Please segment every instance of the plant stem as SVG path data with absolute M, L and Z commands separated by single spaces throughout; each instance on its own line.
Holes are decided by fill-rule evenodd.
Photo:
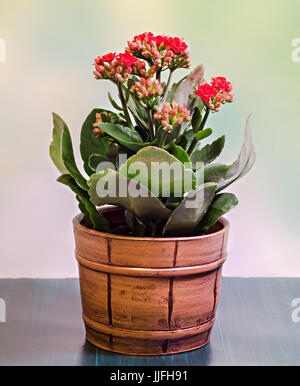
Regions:
M 154 125 L 151 112 L 151 108 L 147 103 L 147 110 L 149 121 L 149 127 L 151 142 L 154 138 Z
M 163 148 L 165 140 L 167 135 L 167 131 L 164 131 L 161 136 L 159 143 L 159 147 Z
M 129 127 L 133 129 L 133 125 L 128 111 L 125 99 L 123 93 L 121 84 L 118 81 L 117 85 L 119 93 L 119 97 L 122 104 L 123 109 L 126 121 Z
M 156 79 L 160 82 L 161 74 L 161 70 L 160 67 L 157 71 L 156 75 Z
M 170 71 L 166 87 L 161 103 L 162 106 L 165 102 L 167 97 L 171 82 L 173 73 L 173 70 L 170 70 Z
M 207 106 L 206 109 L 205 115 L 201 123 L 200 127 L 198 131 L 202 131 L 203 130 L 208 118 L 210 113 L 210 110 Z M 198 140 L 195 138 L 194 138 L 188 151 L 189 156 L 194 151 L 195 147 L 197 144 Z

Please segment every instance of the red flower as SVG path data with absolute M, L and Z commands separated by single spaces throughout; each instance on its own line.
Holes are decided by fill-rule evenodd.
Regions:
M 221 104 L 229 103 L 233 101 L 234 96 L 231 92 L 233 87 L 230 81 L 229 83 L 225 77 L 215 77 L 211 79 L 210 84 L 206 82 L 202 83 L 199 87 L 195 92 L 206 104 L 208 108 L 215 112 L 219 111 Z
M 211 79 L 211 83 L 213 87 L 219 91 L 228 91 L 228 92 L 232 91 L 232 86 L 231 82 L 228 82 L 225 77 L 214 77 Z
M 129 75 L 132 71 L 132 65 L 136 63 L 138 59 L 128 52 L 117 54 L 115 53 L 110 53 L 100 57 L 101 56 L 97 57 L 94 61 L 95 69 L 94 74 L 97 79 L 109 79 L 115 82 L 123 82 L 128 79 Z
M 132 55 L 128 52 L 124 52 L 126 53 L 120 53 L 116 58 L 116 59 L 119 63 L 123 63 L 125 66 L 129 67 L 133 65 L 138 59 Z
M 108 53 L 108 54 L 101 56 L 103 57 L 98 56 L 95 60 L 95 62 L 97 65 L 102 64 L 105 62 L 112 62 L 116 57 L 116 53 Z
M 207 83 L 202 83 L 199 88 L 199 89 L 194 92 L 206 103 L 209 104 L 211 99 L 217 96 L 217 92 L 213 86 Z
M 151 32 L 146 32 L 135 36 L 132 41 L 129 41 L 126 50 L 139 58 L 144 59 L 149 62 L 150 65 L 155 65 L 162 68 L 167 67 L 174 71 L 177 68 L 190 68 L 190 55 L 188 47 L 182 38 L 174 37 L 163 35 L 154 36 Z

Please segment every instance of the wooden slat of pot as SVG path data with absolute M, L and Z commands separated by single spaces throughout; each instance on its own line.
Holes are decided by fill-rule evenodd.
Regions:
M 110 242 L 111 250 L 111 264 L 121 266 L 127 266 L 145 268 L 158 268 L 173 267 L 173 263 L 176 245 L 176 241 L 162 241 L 148 240 L 144 241 L 139 239 L 132 241 L 134 240 L 119 239 L 111 238 Z
M 111 310 L 112 326 L 127 329 L 131 329 L 144 330 L 168 330 L 168 310 L 169 288 L 169 280 L 161 278 L 133 277 L 126 277 L 115 275 L 111 275 Z
M 83 313 L 89 318 L 94 321 L 99 323 L 108 325 L 110 322 L 109 318 L 108 305 L 109 301 L 108 296 L 108 275 L 104 273 L 98 271 L 94 271 L 87 268 L 79 264 L 79 270 L 81 293 Z
M 74 224 L 74 228 L 76 248 L 76 253 L 82 256 L 91 261 L 103 263 L 109 264 L 108 247 L 108 243 L 107 238 L 103 237 L 104 236 L 94 234 L 88 231 L 88 229 L 78 224 Z
M 174 354 L 179 352 L 183 352 L 193 350 L 201 347 L 207 344 L 209 339 L 209 336 L 211 329 L 209 330 L 197 335 L 184 338 L 180 339 L 168 340 L 166 349 L 166 353 L 170 354 Z
M 222 252 L 224 233 L 222 232 L 217 234 L 202 238 L 198 238 L 194 240 L 178 240 L 177 245 L 177 253 L 175 261 L 176 261 L 175 267 L 193 266 L 210 263 L 216 261 L 222 256 Z
M 177 277 L 173 279 L 171 295 L 172 301 L 170 320 L 170 328 L 175 329 L 190 328 L 195 326 L 199 326 L 211 320 L 212 318 L 215 306 L 215 290 L 217 285 L 218 269 L 209 273 L 186 277 Z
M 212 271 L 218 268 L 224 263 L 226 259 L 226 255 L 214 262 L 197 266 L 184 267 L 166 268 L 143 268 L 131 267 L 119 266 L 108 264 L 97 263 L 89 260 L 77 254 L 76 253 L 76 258 L 80 264 L 86 267 L 96 271 L 119 275 L 126 277 L 128 276 L 137 277 L 168 277 L 189 276 L 203 273 Z

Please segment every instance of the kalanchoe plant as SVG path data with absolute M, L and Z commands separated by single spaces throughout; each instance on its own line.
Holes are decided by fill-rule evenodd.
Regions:
M 50 156 L 62 175 L 57 180 L 70 187 L 76 195 L 85 225 L 95 230 L 107 232 L 116 232 L 96 208 L 108 204 L 124 207 L 128 235 L 162 237 L 202 235 L 208 232 L 221 216 L 238 204 L 235 195 L 221 192 L 250 170 L 255 162 L 255 155 L 248 119 L 243 146 L 238 158 L 231 166 L 214 162 L 221 154 L 225 141 L 225 135 L 204 146 L 200 142 L 212 134 L 212 129 L 206 127 L 209 115 L 219 111 L 222 105 L 233 101 L 232 84 L 224 77 L 213 77 L 210 82 L 204 81 L 204 72 L 202 64 L 180 81 L 172 84 L 172 73 L 179 68 L 190 68 L 190 52 L 183 39 L 144 33 L 129 41 L 124 53 L 110 53 L 96 58 L 94 62 L 94 75 L 96 79 L 107 79 L 116 85 L 119 103 L 109 93 L 108 98 L 115 111 L 96 108 L 88 116 L 82 126 L 80 148 L 84 169 L 89 178 L 83 176 L 76 165 L 68 126 L 57 114 L 53 114 L 53 140 L 50 146 Z M 169 167 L 175 168 L 176 173 L 164 173 Z M 168 74 L 166 83 L 161 81 L 165 70 Z M 153 174 L 152 169 L 158 166 L 158 174 Z M 198 205 L 188 205 L 196 200 Z M 126 194 L 121 190 L 126 186 Z

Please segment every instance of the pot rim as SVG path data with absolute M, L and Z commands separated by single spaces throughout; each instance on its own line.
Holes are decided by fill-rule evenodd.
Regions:
M 216 222 L 222 224 L 222 228 L 218 231 L 205 235 L 196 236 L 178 237 L 144 237 L 126 236 L 120 235 L 104 232 L 94 230 L 87 227 L 81 224 L 83 218 L 83 214 L 77 214 L 73 219 L 73 227 L 83 232 L 88 233 L 94 236 L 110 238 L 110 239 L 127 240 L 138 241 L 167 242 L 179 240 L 182 241 L 187 241 L 208 239 L 225 233 L 229 230 L 230 222 L 226 218 L 222 217 Z M 105 212 L 113 210 L 115 211 L 120 209 L 120 207 L 112 206 L 108 206 L 103 208 L 102 207 L 102 212 Z

